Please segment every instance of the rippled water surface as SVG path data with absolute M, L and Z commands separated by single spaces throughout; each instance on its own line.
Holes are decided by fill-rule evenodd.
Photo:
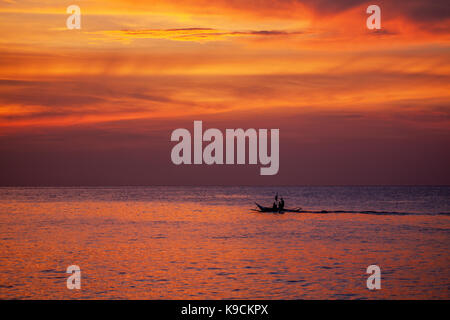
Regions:
M 236 298 L 267 299 L 387 299 L 411 298 L 450 299 L 450 187 L 288 187 L 284 188 L 238 187 L 126 187 L 120 188 L 0 188 L 0 298 L 87 299 L 230 299 Z M 269 206 L 276 190 L 285 197 L 287 207 L 301 207 L 305 210 L 324 213 L 288 213 L 282 214 L 258 213 L 251 210 L 255 201 Z M 366 267 L 372 264 L 380 266 L 382 273 L 382 290 L 370 291 L 366 288 Z M 70 265 L 79 265 L 82 271 L 81 290 L 67 290 L 65 269 Z

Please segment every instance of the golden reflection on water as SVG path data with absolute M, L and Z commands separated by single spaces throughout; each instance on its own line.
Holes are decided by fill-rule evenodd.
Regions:
M 1 248 L 0 253 L 0 298 L 15 298 L 70 299 L 77 298 L 100 299 L 230 299 L 238 298 L 265 299 L 347 299 L 414 298 L 450 299 L 449 281 L 450 217 L 418 215 L 404 216 L 379 216 L 359 214 L 308 214 L 288 213 L 281 215 L 256 213 L 238 206 L 209 205 L 190 202 L 63 201 L 55 202 L 19 202 L 9 201 L 0 203 Z M 382 272 L 382 290 L 370 292 L 366 287 L 366 267 L 372 264 L 380 265 Z M 67 290 L 65 269 L 70 265 L 79 265 L 82 273 L 81 290 Z

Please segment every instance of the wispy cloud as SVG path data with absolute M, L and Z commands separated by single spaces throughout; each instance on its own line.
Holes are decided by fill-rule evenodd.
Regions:
M 305 33 L 300 31 L 265 30 L 235 31 L 222 30 L 210 28 L 178 28 L 174 29 L 153 29 L 119 30 L 111 30 L 87 32 L 87 34 L 106 36 L 116 40 L 129 42 L 134 39 L 163 39 L 177 41 L 195 41 L 199 42 L 224 40 L 231 37 L 274 37 L 299 35 Z

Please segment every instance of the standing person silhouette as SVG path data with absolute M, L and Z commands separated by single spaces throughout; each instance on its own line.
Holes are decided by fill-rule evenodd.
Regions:
M 280 199 L 278 207 L 279 211 L 282 211 L 284 208 L 285 203 L 283 197 L 280 198 L 282 199 Z
M 273 204 L 273 208 L 272 208 L 275 212 L 278 208 L 278 192 L 275 197 L 275 200 Z

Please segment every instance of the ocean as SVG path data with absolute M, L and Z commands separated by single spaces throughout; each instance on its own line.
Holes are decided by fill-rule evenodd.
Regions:
M 0 188 L 0 299 L 7 299 L 450 299 L 450 186 L 408 187 L 357 186 L 306 187 L 84 187 L 62 188 Z M 254 202 L 271 207 L 276 192 L 285 199 L 287 209 L 300 207 L 307 212 L 278 214 L 256 212 Z M 81 290 L 69 290 L 66 285 L 67 267 L 75 264 L 81 268 Z M 369 290 L 366 285 L 368 265 L 378 265 L 381 270 L 381 290 Z

